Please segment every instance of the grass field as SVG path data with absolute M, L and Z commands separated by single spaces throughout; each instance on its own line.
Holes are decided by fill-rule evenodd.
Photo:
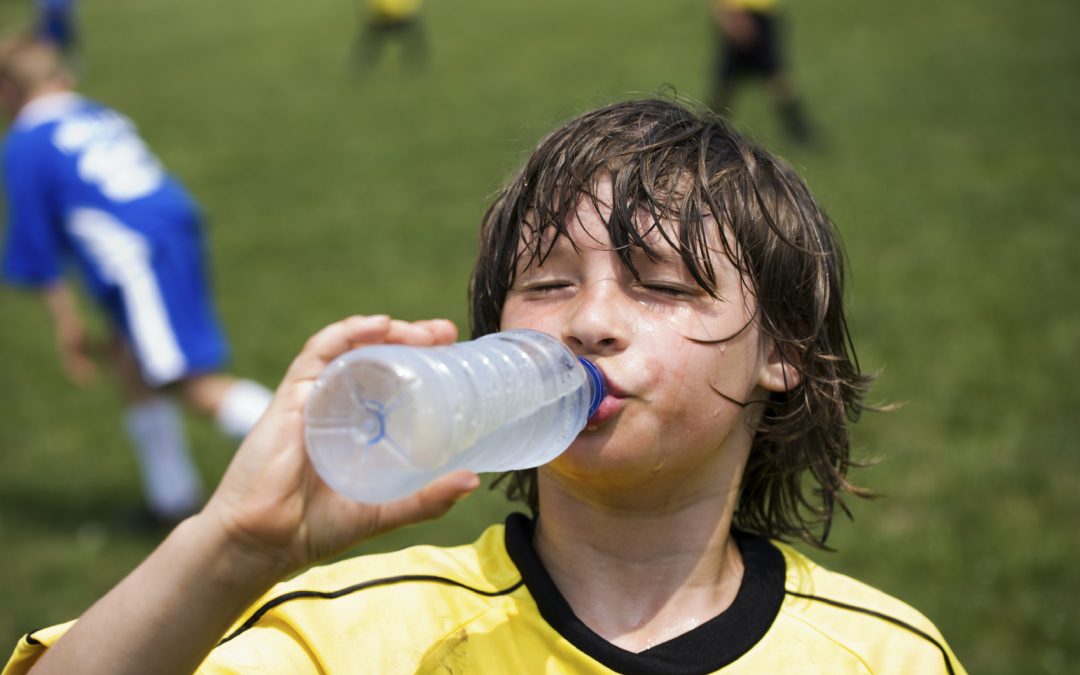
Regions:
M 879 465 L 856 476 L 886 498 L 855 505 L 855 520 L 836 525 L 833 554 L 814 553 L 816 559 L 906 599 L 935 620 L 971 673 L 1066 673 L 1080 660 L 1075 603 L 1080 587 L 1074 556 L 1080 548 L 1080 359 L 1080 164 L 1080 49 L 1074 35 L 1080 12 L 1075 0 L 870 3 L 807 0 L 789 3 L 796 79 L 828 141 L 819 153 L 785 146 L 762 90 L 748 90 L 736 109 L 742 127 L 786 156 L 807 178 L 842 230 L 852 262 L 849 305 L 863 367 L 881 373 L 874 399 L 906 403 L 898 412 L 867 416 L 857 430 L 858 446 Z M 429 72 L 408 73 L 391 58 L 363 77 L 347 67 L 357 9 L 348 2 L 96 0 L 81 7 L 85 92 L 128 113 L 169 167 L 184 180 L 209 213 L 214 280 L 237 371 L 275 383 L 306 336 L 346 313 L 387 312 L 409 319 L 446 315 L 466 330 L 465 284 L 473 256 L 476 225 L 489 196 L 542 133 L 579 110 L 669 84 L 688 97 L 704 97 L 711 46 L 704 1 L 430 1 L 426 15 L 435 60 Z M 136 526 L 140 498 L 134 466 L 119 424 L 120 399 L 107 380 L 87 392 L 69 388 L 59 372 L 44 310 L 35 297 L 3 288 L 0 304 L 0 649 L 31 629 L 74 617 L 142 558 L 162 535 Z M 468 540 L 508 508 L 498 495 L 474 495 L 439 524 L 412 528 L 363 547 L 379 551 L 417 541 L 452 543 Z M 233 446 L 202 420 L 190 420 L 200 464 L 210 481 L 221 475 Z M 0 26 L 27 21 L 29 1 L 0 0 Z

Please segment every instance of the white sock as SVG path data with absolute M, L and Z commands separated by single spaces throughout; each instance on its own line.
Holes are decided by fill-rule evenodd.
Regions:
M 190 456 L 179 407 L 170 398 L 159 396 L 131 405 L 125 413 L 125 427 L 136 448 L 138 462 L 148 506 L 155 515 L 165 518 L 179 518 L 194 512 L 201 506 L 202 498 L 201 482 Z
M 241 379 L 229 386 L 216 413 L 216 420 L 220 429 L 230 436 L 241 438 L 246 436 L 268 407 L 273 395 L 269 389 L 251 380 Z

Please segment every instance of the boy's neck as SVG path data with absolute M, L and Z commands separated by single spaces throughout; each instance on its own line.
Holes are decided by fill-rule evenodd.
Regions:
M 729 532 L 737 493 L 738 476 L 732 483 L 684 502 L 673 512 L 669 510 L 658 516 L 655 508 L 623 507 L 582 501 L 558 484 L 544 484 L 534 546 L 543 564 L 577 616 L 596 633 L 623 649 L 638 652 L 683 634 L 726 610 L 736 597 L 743 575 L 742 558 Z
M 46 81 L 39 84 L 32 89 L 25 93 L 16 109 L 16 113 L 20 111 L 28 105 L 36 100 L 57 94 L 74 93 L 70 81 L 65 78 L 57 78 L 57 79 Z

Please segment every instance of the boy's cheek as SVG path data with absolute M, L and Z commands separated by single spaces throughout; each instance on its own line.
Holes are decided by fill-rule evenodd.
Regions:
M 501 331 L 518 328 L 530 328 L 551 334 L 557 335 L 559 331 L 546 330 L 544 326 L 553 327 L 552 312 L 543 312 L 537 307 L 531 307 L 526 303 L 510 299 L 506 303 L 503 309 L 500 326 Z

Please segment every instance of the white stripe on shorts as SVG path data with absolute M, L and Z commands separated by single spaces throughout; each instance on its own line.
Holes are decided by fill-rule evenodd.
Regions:
M 69 220 L 69 232 L 83 244 L 104 278 L 119 287 L 129 322 L 134 351 L 144 377 L 150 385 L 159 386 L 180 378 L 186 373 L 187 363 L 173 331 L 157 280 L 151 265 L 151 249 L 145 238 L 106 212 L 94 209 L 75 209 Z

